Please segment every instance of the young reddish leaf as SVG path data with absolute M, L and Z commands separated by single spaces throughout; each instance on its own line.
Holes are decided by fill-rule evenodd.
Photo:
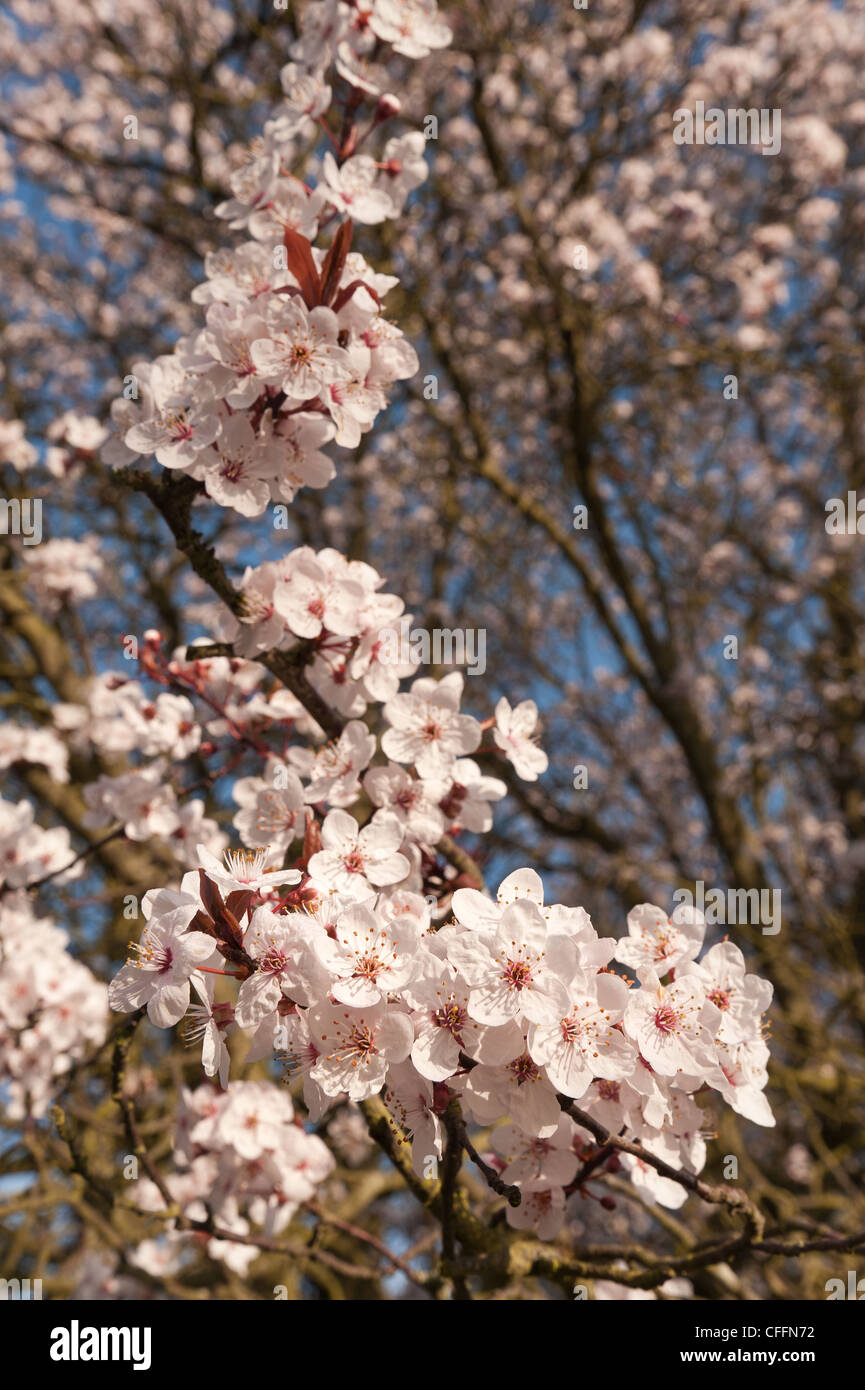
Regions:
M 242 933 L 239 923 L 233 913 L 226 905 L 217 886 L 208 878 L 204 870 L 199 870 L 201 897 L 206 909 L 212 918 L 218 935 L 223 940 L 232 940 L 239 944 L 242 940 Z
M 231 892 L 228 896 L 225 901 L 226 908 L 239 922 L 246 910 L 254 894 L 251 890 L 243 889 Z
M 220 924 L 231 939 L 240 946 L 242 944 L 243 932 L 239 922 L 226 906 L 223 911 L 222 918 Z
M 199 931 L 209 935 L 215 936 L 216 932 L 214 924 L 210 917 L 204 913 L 199 911 L 194 916 L 188 926 L 187 930 L 192 931 Z
M 310 816 L 307 821 L 305 830 L 302 860 L 306 864 L 310 858 L 321 849 L 321 837 L 319 824 L 314 816 Z
M 353 281 L 340 292 L 330 307 L 331 307 L 336 314 L 349 300 L 355 292 L 357 290 L 362 288 L 373 298 L 378 306 L 381 307 L 381 301 L 379 296 L 376 291 L 363 281 L 358 279 Z
M 226 961 L 237 968 L 238 978 L 245 979 L 256 972 L 257 965 L 242 948 L 228 943 L 219 943 L 216 948 Z
M 225 909 L 225 905 L 218 887 L 208 877 L 205 870 L 199 868 L 200 890 L 201 897 L 205 908 L 215 923 L 219 923 Z
M 285 227 L 283 240 L 286 251 L 286 259 L 287 267 L 297 280 L 307 307 L 311 309 L 321 304 L 319 275 L 313 258 L 309 241 L 303 236 L 290 227 Z
M 324 261 L 321 274 L 321 304 L 328 306 L 337 294 L 340 282 L 351 243 L 353 231 L 353 224 L 350 219 L 343 222 L 338 228 Z

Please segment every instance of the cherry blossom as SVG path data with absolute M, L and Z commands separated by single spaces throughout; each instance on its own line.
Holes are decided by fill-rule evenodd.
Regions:
M 391 1063 L 388 1070 L 388 1081 L 383 1092 L 384 1102 L 400 1129 L 412 1142 L 412 1161 L 415 1172 L 421 1177 L 428 1177 L 427 1164 L 430 1158 L 441 1160 L 444 1147 L 444 1138 L 441 1120 L 435 1109 L 436 1099 L 433 1084 L 418 1077 L 410 1062 Z
M 510 1115 L 514 1123 L 526 1133 L 543 1139 L 555 1134 L 559 1125 L 560 1110 L 553 1087 L 542 1070 L 525 1051 L 521 1051 L 501 1066 L 479 1065 L 470 1072 L 465 1080 L 463 1093 L 467 1107 L 479 1123 L 486 1124 L 503 1115 Z
M 295 299 L 285 299 L 267 306 L 267 336 L 253 341 L 250 350 L 252 361 L 264 379 L 278 386 L 290 400 L 308 400 L 335 381 L 348 375 L 348 356 L 337 344 L 339 326 L 335 314 L 328 308 L 318 307 L 309 311 Z
M 199 861 L 209 878 L 225 892 L 247 891 L 264 893 L 284 884 L 297 884 L 300 880 L 301 874 L 295 869 L 279 870 L 274 867 L 267 867 L 269 855 L 266 849 L 251 851 L 224 851 L 224 865 L 202 845 L 199 849 Z
M 456 1074 L 460 1064 L 460 1053 L 465 1053 L 474 1060 L 496 1065 L 508 1062 L 522 1038 L 513 1021 L 500 1026 L 489 1026 L 479 1022 L 469 1008 L 471 988 L 458 974 L 454 966 L 434 958 L 424 963 L 423 973 L 403 987 L 403 994 L 413 1008 L 414 1039 L 410 1058 L 419 1074 L 430 1081 L 444 1081 Z
M 148 383 L 155 413 L 131 427 L 125 437 L 125 443 L 137 453 L 154 454 L 158 462 L 168 468 L 185 469 L 195 464 L 201 451 L 213 443 L 220 431 L 221 425 L 213 396 L 205 395 L 178 363 L 166 359 L 152 366 Z
M 143 841 L 155 835 L 170 836 L 178 825 L 175 794 L 173 788 L 164 781 L 165 764 L 158 761 L 146 767 L 114 777 L 103 775 L 84 789 L 84 800 L 89 808 L 84 817 L 86 827 L 95 828 L 107 825 L 116 820 L 123 821 L 125 834 L 130 840 Z
M 207 1076 L 218 1076 L 222 1090 L 227 1089 L 230 1065 L 230 1055 L 224 1039 L 224 1032 L 235 1020 L 237 1014 L 229 1002 L 216 1003 L 214 999 L 214 982 L 211 976 L 203 977 L 196 973 L 190 977 L 192 986 L 201 1002 L 190 1006 L 187 1013 L 188 1021 L 184 1029 L 184 1039 L 190 1047 L 201 1043 L 202 1051 L 202 1068 Z
M 347 635 L 353 633 L 356 623 L 356 612 L 363 593 L 362 587 L 333 563 L 338 558 L 323 551 L 318 557 L 308 550 L 293 553 L 290 570 L 282 584 L 277 584 L 274 594 L 274 608 L 298 637 L 313 638 L 319 636 L 325 628 L 332 633 Z
M 688 961 L 678 972 L 679 978 L 692 973 L 700 979 L 710 1002 L 721 1011 L 722 1018 L 717 1037 L 718 1043 L 733 1044 L 746 1042 L 758 1036 L 762 1016 L 771 1004 L 773 988 L 770 982 L 746 972 L 744 957 L 740 949 L 731 942 L 725 941 L 715 945 L 701 957 L 699 964 Z
M 69 936 L 46 917 L 36 917 L 27 896 L 17 891 L 0 899 L 0 954 L 3 964 L 0 980 L 0 1074 L 10 1119 L 45 1115 L 69 1069 L 82 1060 L 91 1048 L 101 1046 L 105 1038 L 108 991 L 84 964 L 69 954 Z
M 495 716 L 496 721 L 493 735 L 497 745 L 513 765 L 518 776 L 527 781 L 535 781 L 548 767 L 547 755 L 535 743 L 533 737 L 538 718 L 538 711 L 535 702 L 531 700 L 524 701 L 512 709 L 507 699 L 503 696 L 496 705 Z
M 403 915 L 384 925 L 366 906 L 357 905 L 341 915 L 336 922 L 334 939 L 325 936 L 317 945 L 317 951 L 334 979 L 330 993 L 340 1002 L 361 1008 L 387 1000 L 388 995 L 399 991 L 416 973 L 416 962 L 420 941 L 417 927 Z
M 265 777 L 237 778 L 232 788 L 232 796 L 240 808 L 232 821 L 244 844 L 252 848 L 271 848 L 284 852 L 302 831 L 305 822 L 304 799 L 304 788 L 296 772 L 284 763 L 274 760 L 268 766 Z
M 692 960 L 699 952 L 705 932 L 705 922 L 701 913 L 684 905 L 677 906 L 670 917 L 654 904 L 641 904 L 629 912 L 627 922 L 629 936 L 617 944 L 615 958 L 632 969 L 642 978 L 653 972 L 664 975 L 685 961 Z
M 312 1079 L 319 1083 L 327 1095 L 335 1096 L 344 1091 L 351 1100 L 358 1101 L 378 1093 L 383 1085 L 389 1064 L 404 1061 L 411 1048 L 412 1030 L 408 1016 L 380 1003 L 363 1009 L 350 1010 L 340 1006 L 320 1005 L 311 1012 L 310 1025 L 311 1037 L 319 1051 L 319 1056 L 311 1072 Z
M 390 43 L 395 51 L 411 58 L 423 58 L 433 49 L 447 46 L 452 40 L 452 31 L 440 17 L 434 0 L 376 0 L 370 21 L 371 28 L 378 37 Z
M 376 741 L 361 721 L 353 720 L 347 723 L 336 743 L 327 745 L 317 751 L 307 748 L 293 748 L 289 750 L 289 759 L 294 769 L 310 781 L 305 793 L 305 800 L 312 804 L 327 800 L 330 805 L 338 807 L 350 805 L 357 798 L 360 774 L 374 756 Z
M 400 821 L 406 835 L 421 841 L 437 842 L 445 826 L 445 818 L 437 803 L 437 786 L 414 778 L 406 770 L 390 762 L 387 767 L 373 767 L 364 775 L 363 786 L 374 805 L 386 810 Z
M 510 1183 L 540 1182 L 550 1186 L 566 1187 L 575 1176 L 580 1163 L 574 1141 L 581 1133 L 572 1119 L 563 1113 L 553 1134 L 544 1138 L 529 1136 L 516 1125 L 508 1123 L 495 1127 L 490 1138 L 491 1148 L 507 1162 L 502 1172 L 503 1181 Z
M 23 558 L 27 566 L 27 579 L 47 612 L 56 611 L 64 601 L 80 602 L 97 594 L 104 574 L 104 563 L 95 540 L 89 537 L 79 540 L 58 537 L 43 541 L 37 547 L 23 547 Z
M 255 1028 L 264 1016 L 276 1009 L 283 996 L 308 1006 L 326 989 L 330 977 L 318 962 L 315 936 L 311 929 L 311 923 L 298 914 L 278 915 L 264 904 L 254 912 L 243 939 L 244 950 L 258 963 L 258 970 L 240 985 L 236 1010 L 237 1021 L 242 1028 Z
M 526 899 L 504 908 L 494 936 L 490 938 L 469 932 L 455 939 L 449 949 L 449 957 L 471 985 L 470 1005 L 473 1016 L 481 1022 L 494 1025 L 523 1017 L 535 1023 L 548 1023 L 563 1018 L 568 1012 L 567 982 L 576 968 L 576 954 L 572 944 L 564 935 L 551 935 L 536 905 Z
M 325 817 L 321 832 L 322 849 L 310 858 L 309 872 L 331 882 L 338 891 L 352 891 L 355 875 L 378 887 L 401 881 L 409 871 L 409 861 L 398 851 L 403 839 L 402 829 L 397 818 L 385 812 L 376 812 L 367 825 L 360 829 L 352 816 L 341 810 L 333 810 Z
M 704 987 L 690 976 L 665 987 L 659 984 L 653 989 L 651 977 L 646 979 L 646 988 L 633 994 L 628 1000 L 624 1018 L 625 1033 L 638 1045 L 641 1054 L 654 1070 L 665 1076 L 673 1076 L 680 1072 L 697 1076 L 711 1064 L 711 1046 L 721 1024 L 721 1012 L 708 999 Z
M 453 672 L 439 681 L 426 677 L 413 682 L 409 693 L 395 695 L 384 707 L 384 717 L 391 726 L 382 737 L 381 744 L 384 753 L 398 763 L 413 763 L 421 777 L 434 776 L 459 756 L 473 752 L 480 744 L 481 730 L 475 718 L 458 713 L 464 682 L 461 673 Z
M 374 224 L 382 221 L 392 213 L 392 202 L 384 190 L 376 187 L 377 169 L 375 161 L 368 156 L 358 155 L 348 160 L 339 168 L 329 151 L 323 159 L 322 172 L 327 191 L 326 196 L 331 205 L 344 212 L 360 223 Z
M 467 758 L 456 759 L 448 771 L 447 777 L 442 777 L 438 783 L 435 793 L 441 811 L 453 826 L 477 833 L 486 833 L 492 826 L 494 817 L 489 803 L 501 800 L 507 793 L 506 784 L 497 778 L 485 775 L 474 760 Z
M 163 919 L 154 915 L 146 925 L 135 954 L 113 979 L 109 987 L 109 1002 L 117 1011 L 129 1013 L 146 1006 L 149 1018 L 157 1027 L 171 1027 L 183 1017 L 189 1005 L 190 978 L 199 966 L 214 956 L 214 940 L 205 933 L 185 930 L 178 925 L 176 912 Z
M 534 1060 L 541 1063 L 558 1091 L 573 1097 L 582 1097 L 596 1076 L 621 1081 L 631 1074 L 635 1061 L 634 1048 L 615 1026 L 623 1017 L 628 1000 L 627 986 L 617 976 L 601 974 L 590 980 L 575 980 L 570 987 L 572 1003 L 567 1014 L 554 1024 L 536 1024 L 529 1030 L 528 1047 Z

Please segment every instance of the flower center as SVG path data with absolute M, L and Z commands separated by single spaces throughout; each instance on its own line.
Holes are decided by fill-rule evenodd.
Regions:
M 161 974 L 170 971 L 173 960 L 173 951 L 167 943 L 153 941 L 151 937 L 145 936 L 140 943 L 129 943 L 131 949 L 138 952 L 138 958 L 135 964 L 139 967 L 153 970 Z
M 347 871 L 351 873 L 362 873 L 364 868 L 364 862 L 363 857 L 359 849 L 355 848 L 348 853 L 344 858 L 344 865 Z
M 237 458 L 225 458 L 220 473 L 223 478 L 230 482 L 236 482 L 243 476 L 244 468 L 244 463 L 243 459 Z
M 261 962 L 261 970 L 267 973 L 275 975 L 281 974 L 286 968 L 288 964 L 288 960 L 284 953 L 275 945 L 271 945 Z
M 524 960 L 513 960 L 509 959 L 501 976 L 512 989 L 522 990 L 531 984 L 532 973 L 530 965 Z
M 433 1013 L 432 1018 L 436 1027 L 450 1032 L 452 1036 L 458 1040 L 459 1034 L 465 1024 L 467 1016 L 465 1010 L 455 1003 L 451 1003 L 440 1008 Z
M 166 425 L 173 441 L 178 442 L 192 438 L 194 433 L 194 428 L 187 418 L 185 410 L 170 412 L 166 418 Z
M 562 1038 L 567 1043 L 573 1043 L 579 1038 L 583 1031 L 582 1022 L 573 1016 L 562 1020 L 561 1025 Z
M 659 1007 L 654 1016 L 654 1023 L 656 1028 L 663 1033 L 668 1033 L 672 1032 L 676 1029 L 679 1020 L 675 1010 L 670 1004 L 664 1004 Z
M 348 1051 L 355 1053 L 359 1057 L 366 1060 L 376 1052 L 372 1035 L 370 1029 L 363 1025 L 354 1025 L 348 1040 Z M 357 1064 L 356 1060 L 353 1065 Z
M 540 1074 L 539 1069 L 526 1052 L 508 1064 L 508 1069 L 521 1087 L 526 1081 L 535 1081 Z
M 382 967 L 381 961 L 373 954 L 368 954 L 358 958 L 354 974 L 374 982 Z

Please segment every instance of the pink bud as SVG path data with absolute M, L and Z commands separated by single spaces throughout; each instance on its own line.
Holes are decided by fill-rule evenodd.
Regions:
M 384 93 L 379 99 L 375 115 L 375 120 L 376 124 L 384 121 L 396 115 L 400 112 L 402 105 L 398 97 L 391 93 Z

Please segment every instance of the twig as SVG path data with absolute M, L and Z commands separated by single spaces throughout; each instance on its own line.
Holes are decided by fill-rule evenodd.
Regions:
M 653 1168 L 663 1176 L 677 1183 L 709 1203 L 724 1205 L 744 1216 L 753 1238 L 760 1239 L 765 1227 L 765 1217 L 741 1189 L 711 1186 L 687 1171 L 674 1168 L 635 1141 L 612 1134 L 591 1115 L 578 1108 L 572 1099 L 560 1094 L 557 1098 L 560 1108 L 584 1128 L 589 1130 L 601 1146 L 628 1153 Z M 479 1064 L 461 1051 L 459 1058 L 461 1064 L 467 1071 Z
M 480 1171 L 491 1189 L 499 1195 L 505 1197 L 511 1207 L 515 1208 L 521 1205 L 522 1193 L 518 1186 L 504 1183 L 498 1173 L 482 1159 L 468 1138 L 465 1122 L 461 1118 L 459 1126 L 459 1130 L 462 1146 L 471 1160 Z
M 457 1267 L 456 1233 L 454 1215 L 454 1204 L 457 1181 L 462 1163 L 463 1141 L 465 1130 L 458 1099 L 453 1096 L 443 1119 L 447 1136 L 442 1169 L 441 1192 L 441 1218 L 443 1259 L 444 1271 L 452 1277 L 455 1298 L 459 1301 L 469 1301 L 470 1297 L 464 1274 Z
M 425 1287 L 426 1281 L 425 1276 L 412 1269 L 408 1263 L 393 1252 L 378 1238 L 350 1222 L 338 1217 L 326 1214 L 315 1199 L 306 1203 L 306 1207 L 316 1216 L 321 1224 L 332 1227 L 371 1247 L 384 1257 L 391 1265 L 419 1287 Z

